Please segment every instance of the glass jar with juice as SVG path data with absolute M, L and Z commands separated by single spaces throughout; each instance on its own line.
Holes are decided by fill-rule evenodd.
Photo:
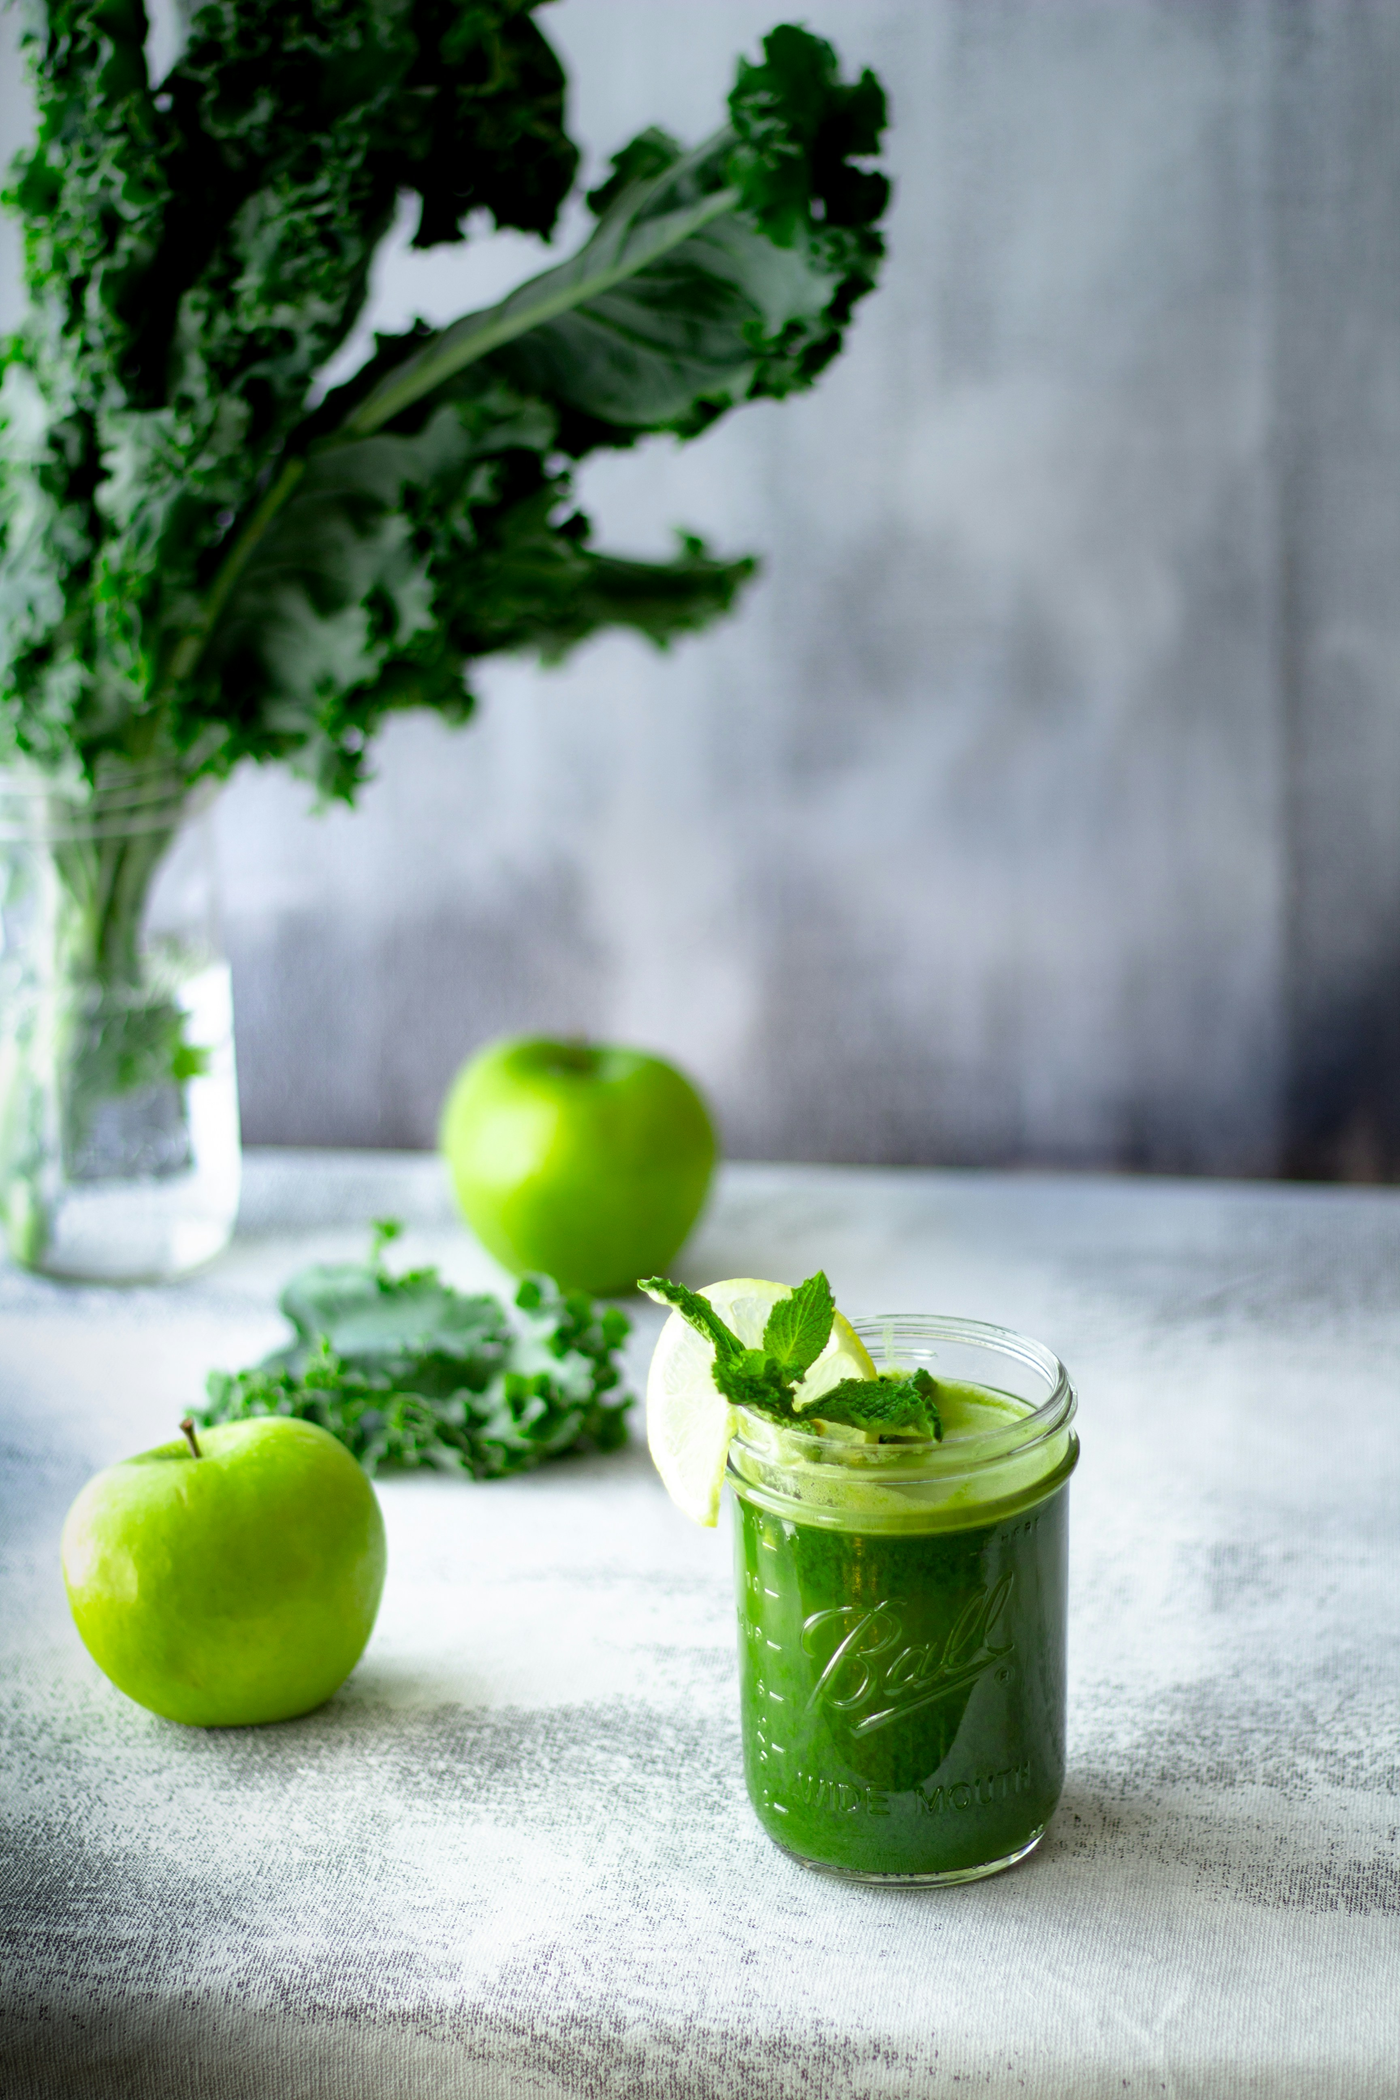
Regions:
M 884 1438 L 836 1425 L 800 1429 L 741 1408 L 727 1468 L 733 1496 L 745 1776 L 752 1805 L 769 1836 L 803 1863 L 860 1880 L 929 1885 L 976 1879 L 1016 1863 L 1037 1845 L 1058 1799 L 1064 1776 L 1067 1501 L 1079 1444 L 1071 1428 L 1077 1397 L 1062 1364 L 1039 1344 L 1000 1328 L 950 1318 L 896 1317 L 854 1323 L 879 1372 L 926 1370 L 936 1382 L 942 1439 Z

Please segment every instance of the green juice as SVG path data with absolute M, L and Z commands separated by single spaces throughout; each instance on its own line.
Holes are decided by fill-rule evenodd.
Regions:
M 782 1434 L 768 1437 L 771 1463 L 732 1462 L 745 1776 L 751 1801 L 769 1836 L 804 1861 L 862 1877 L 922 1880 L 973 1878 L 1014 1861 L 1035 1844 L 1055 1807 L 1064 1778 L 1065 1638 L 1068 1480 L 1078 1447 L 1065 1428 L 1025 1452 L 1017 1442 L 1032 1407 L 988 1387 L 939 1381 L 944 1441 L 907 1456 L 885 1447 L 873 1458 L 847 1433 L 825 1464 L 815 1436 L 800 1439 L 813 1462 L 783 1474 Z

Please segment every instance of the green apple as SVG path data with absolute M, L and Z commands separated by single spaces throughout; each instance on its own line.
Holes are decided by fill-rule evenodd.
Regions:
M 639 1050 L 521 1037 L 489 1044 L 459 1071 L 441 1116 L 441 1141 L 464 1215 L 486 1248 L 513 1272 L 543 1271 L 563 1286 L 607 1293 L 631 1289 L 639 1276 L 665 1271 L 700 1212 L 714 1163 L 716 1141 L 705 1104 L 692 1084 L 669 1062 Z
M 67 1515 L 60 1550 L 69 1599 L 79 1633 L 100 1669 L 131 1699 L 172 1720 L 208 1727 L 287 1720 L 327 1700 L 357 1662 L 373 1629 L 387 1564 L 383 1519 L 371 1484 L 347 1450 L 322 1428 L 302 1420 L 270 1416 L 196 1431 L 104 1470 L 85 1486 Z

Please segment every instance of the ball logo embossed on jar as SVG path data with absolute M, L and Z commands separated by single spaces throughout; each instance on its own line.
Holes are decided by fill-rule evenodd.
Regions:
M 1015 1580 L 1011 1570 L 994 1585 L 970 1596 L 943 1641 L 908 1643 L 900 1614 L 888 1600 L 869 1607 L 850 1605 L 814 1612 L 803 1622 L 803 1652 L 818 1662 L 826 1653 L 808 1703 L 809 1712 L 820 1705 L 834 1713 L 849 1716 L 852 1735 L 866 1737 L 943 1698 L 967 1689 L 989 1670 L 1006 1663 L 1015 1645 L 1001 1636 L 1001 1623 Z

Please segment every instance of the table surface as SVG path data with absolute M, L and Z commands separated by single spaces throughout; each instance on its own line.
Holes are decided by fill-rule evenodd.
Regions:
M 254 1154 L 240 1239 L 205 1275 L 163 1290 L 76 1290 L 0 1274 L 3 1610 L 0 2089 L 8 2096 L 265 2096 L 277 2100 L 834 2100 L 887 2094 L 1367 2100 L 1400 2092 L 1400 1192 L 841 1168 L 730 1166 L 682 1267 L 687 1280 L 827 1271 L 848 1311 L 951 1310 L 1036 1333 L 1068 1361 L 1080 1386 L 1083 1460 L 1073 1488 L 1068 1787 L 1045 1842 L 1023 1866 L 982 1884 L 940 1891 L 884 1891 L 809 1874 L 767 1843 L 742 1792 L 728 1546 L 671 1509 L 640 1446 L 491 1485 L 410 1476 L 381 1482 L 391 1566 L 380 1622 L 361 1666 L 329 1706 L 300 1721 L 257 1730 L 187 1731 L 132 1706 L 96 1672 L 68 1623 L 55 1556 L 63 1509 L 94 1468 L 165 1438 L 211 1366 L 248 1363 L 281 1337 L 275 1290 L 300 1260 L 359 1253 L 366 1219 L 392 1211 L 411 1223 L 402 1251 L 477 1285 L 500 1277 L 455 1223 L 436 1161 L 402 1155 Z M 661 1315 L 642 1305 L 629 1358 L 638 1382 Z

